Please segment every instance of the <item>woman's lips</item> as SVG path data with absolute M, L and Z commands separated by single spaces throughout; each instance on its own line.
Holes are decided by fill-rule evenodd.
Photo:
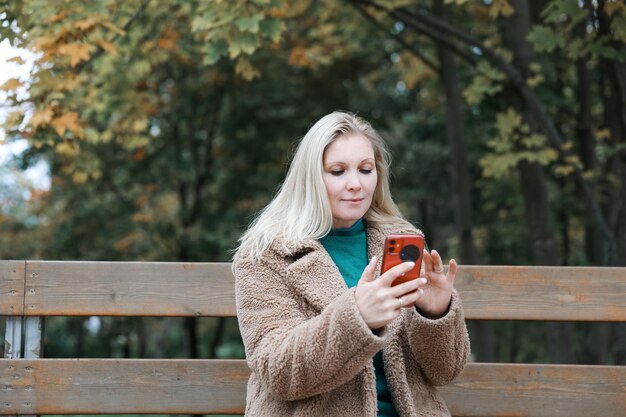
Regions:
M 352 204 L 357 204 L 363 201 L 363 198 L 359 198 L 357 199 L 343 199 L 342 201 Z

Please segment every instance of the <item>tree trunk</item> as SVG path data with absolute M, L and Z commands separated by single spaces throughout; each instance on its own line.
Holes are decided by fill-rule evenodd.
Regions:
M 601 66 L 605 84 L 602 91 L 604 110 L 604 124 L 610 133 L 610 143 L 618 150 L 608 161 L 607 173 L 617 180 L 618 184 L 614 186 L 609 196 L 608 216 L 611 227 L 616 231 L 615 241 L 616 245 L 612 265 L 626 266 L 626 149 L 618 149 L 626 145 L 626 78 L 623 64 L 614 59 L 603 58 Z M 610 26 L 611 22 L 605 11 L 604 1 L 602 0 L 598 2 L 599 8 L 598 13 L 599 35 L 604 36 L 610 36 L 611 31 Z M 611 46 L 618 48 L 622 46 L 616 42 L 611 42 Z
M 464 116 L 463 101 L 460 91 L 455 60 L 451 51 L 444 46 L 439 45 L 438 50 L 440 65 L 440 79 L 446 96 L 445 121 L 445 131 L 448 141 L 452 158 L 451 172 L 452 176 L 452 191 L 454 203 L 457 232 L 460 244 L 460 250 L 461 262 L 465 264 L 477 264 L 477 257 L 473 239 L 472 208 L 470 178 L 467 157 L 468 152 L 464 134 Z M 444 21 L 448 21 L 447 12 L 442 0 L 435 0 L 435 12 Z
M 477 264 L 477 256 L 473 238 L 472 207 L 470 177 L 468 166 L 467 147 L 464 135 L 464 115 L 463 102 L 458 81 L 456 64 L 453 54 L 445 45 L 439 44 L 438 49 L 440 78 L 446 98 L 445 117 L 445 131 L 450 148 L 451 157 L 452 192 L 456 225 L 456 233 L 459 240 L 460 252 L 460 262 L 464 264 Z M 486 321 L 473 321 L 468 323 L 470 332 L 472 336 L 472 349 L 478 362 L 491 362 L 495 360 L 495 340 L 493 323 Z M 434 4 L 435 14 L 444 21 L 448 22 L 448 12 L 442 0 L 435 0 Z
M 593 129 L 592 104 L 592 74 L 589 67 L 589 60 L 587 56 L 581 56 L 576 62 L 576 69 L 578 77 L 577 94 L 579 106 L 576 131 L 579 148 L 579 156 L 584 172 L 593 172 L 597 167 L 597 161 L 595 151 L 595 139 Z M 609 360 L 608 356 L 610 341 L 611 326 L 607 323 L 596 323 L 591 328 L 585 340 L 585 348 L 584 359 L 587 363 L 596 364 L 606 364 Z M 594 225 L 593 218 L 593 211 L 585 204 L 584 216 L 585 232 L 585 252 L 587 260 L 591 265 L 599 266 L 605 264 L 606 242 L 601 233 Z M 585 0 L 584 6 L 588 13 L 588 18 L 581 21 L 575 28 L 576 36 L 584 41 L 588 25 L 593 17 L 593 10 L 590 0 Z
M 615 246 L 610 263 L 614 266 L 626 266 L 626 66 L 614 59 L 603 58 L 601 65 L 603 71 L 605 84 L 602 91 L 604 110 L 604 123 L 610 134 L 610 142 L 619 150 L 608 160 L 607 173 L 617 179 L 617 183 L 609 195 L 608 212 L 609 222 L 615 232 Z M 626 364 L 626 323 L 615 323 L 614 329 L 616 348 L 615 364 Z M 611 36 L 610 20 L 605 11 L 605 0 L 598 0 L 598 31 L 600 35 Z M 624 46 L 613 40 L 611 46 L 622 49 Z
M 539 164 L 523 161 L 518 165 L 525 208 L 525 214 L 536 265 L 561 265 L 561 254 L 550 212 L 548 191 L 546 177 L 543 167 Z M 512 0 L 509 2 L 515 11 L 505 26 L 505 37 L 510 44 L 513 55 L 513 65 L 518 68 L 524 77 L 528 78 L 530 71 L 530 65 L 534 58 L 534 53 L 531 46 L 526 39 L 531 26 L 529 5 L 526 0 Z M 575 362 L 573 347 L 573 325 L 569 323 L 548 323 L 548 341 L 551 359 L 555 363 L 571 363 Z M 514 94 L 510 95 L 511 104 L 523 115 L 524 119 L 534 131 L 538 131 L 538 122 L 522 97 Z
M 576 66 L 578 77 L 577 94 L 579 106 L 577 129 L 577 137 L 579 144 L 579 156 L 583 167 L 583 171 L 588 172 L 592 171 L 596 168 L 595 145 L 595 140 L 593 132 L 592 107 L 592 76 L 589 66 L 588 57 L 582 56 L 576 62 Z M 584 214 L 585 224 L 585 252 L 588 260 L 591 265 L 602 265 L 604 261 L 604 248 L 605 240 L 597 227 L 594 227 L 593 214 L 590 208 L 586 204 Z M 579 38 L 584 39 L 589 19 L 586 19 L 577 25 L 575 30 L 576 34 Z M 585 9 L 590 10 L 590 5 L 589 0 L 585 0 Z

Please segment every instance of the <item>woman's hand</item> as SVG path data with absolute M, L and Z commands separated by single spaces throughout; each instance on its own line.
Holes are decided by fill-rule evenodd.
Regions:
M 365 322 L 370 329 L 377 329 L 383 327 L 401 314 L 401 308 L 411 306 L 422 296 L 420 287 L 427 283 L 425 278 L 419 278 L 391 287 L 392 282 L 398 277 L 410 270 L 415 266 L 413 262 L 404 262 L 392 268 L 383 274 L 377 279 L 373 277 L 377 259 L 374 256 L 363 272 L 355 291 L 356 304 Z
M 415 306 L 427 317 L 435 319 L 444 316 L 448 311 L 451 300 L 453 285 L 457 269 L 457 265 L 454 259 L 450 260 L 447 274 L 444 269 L 441 257 L 435 249 L 430 252 L 423 250 L 423 271 L 421 276 L 427 278 L 427 283 L 423 290 L 425 294 L 416 300 Z

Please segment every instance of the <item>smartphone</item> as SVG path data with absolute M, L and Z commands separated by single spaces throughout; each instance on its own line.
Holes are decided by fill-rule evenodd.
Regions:
M 385 240 L 385 246 L 383 256 L 382 269 L 382 273 L 403 262 L 407 262 L 411 261 L 415 262 L 415 267 L 403 275 L 395 279 L 391 286 L 395 286 L 413 279 L 419 278 L 420 274 L 424 244 L 424 237 L 420 235 L 388 235 Z

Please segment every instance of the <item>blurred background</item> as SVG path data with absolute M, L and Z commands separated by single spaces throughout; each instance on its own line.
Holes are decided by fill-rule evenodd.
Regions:
M 463 264 L 626 266 L 626 6 L 622 0 L 319 0 L 166 0 L 92 1 L 0 0 L 0 112 L 0 259 L 143 261 L 229 261 L 238 238 L 257 211 L 267 204 L 283 179 L 294 146 L 318 118 L 334 110 L 352 110 L 372 122 L 387 140 L 393 156 L 392 191 L 406 218 L 425 231 L 428 244 Z M 121 318 L 46 318 L 44 354 L 48 357 L 158 357 L 242 358 L 244 353 L 235 319 Z M 614 324 L 503 322 L 469 322 L 474 360 L 549 363 L 626 364 L 626 327 Z

